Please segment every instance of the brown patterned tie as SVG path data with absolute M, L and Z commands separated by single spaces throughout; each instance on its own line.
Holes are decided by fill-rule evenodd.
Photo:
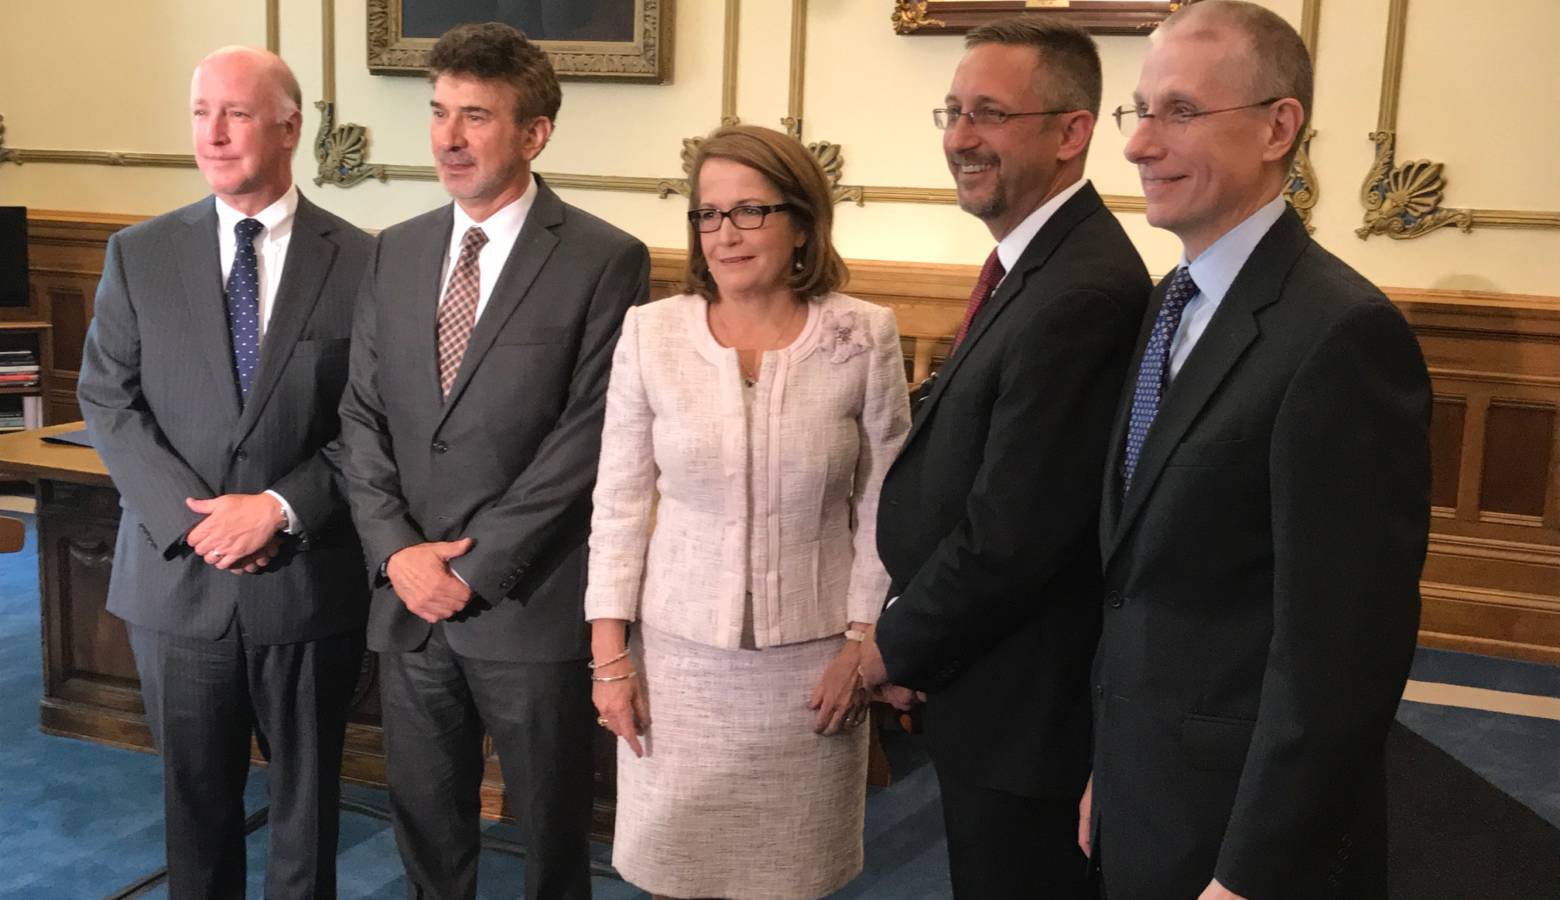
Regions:
M 438 313 L 436 329 L 441 397 L 447 400 L 469 342 L 480 294 L 479 253 L 489 239 L 479 227 L 471 227 L 464 233 L 459 257 L 449 281 Z
M 1005 270 L 994 247 L 981 270 L 968 302 L 964 318 L 952 343 L 952 349 L 957 349 L 966 336 L 972 321 L 1004 276 Z

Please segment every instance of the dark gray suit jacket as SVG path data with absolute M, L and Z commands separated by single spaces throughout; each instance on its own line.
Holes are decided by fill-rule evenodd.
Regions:
M 453 206 L 442 207 L 383 231 L 358 307 L 350 381 L 341 409 L 351 504 L 370 567 L 377 572 L 393 553 L 418 543 L 472 537 L 476 546 L 452 565 L 477 595 L 465 611 L 441 625 L 451 646 L 461 654 L 486 659 L 540 662 L 580 659 L 586 655 L 588 630 L 582 613 L 586 543 L 612 352 L 626 309 L 648 297 L 649 253 L 639 240 L 560 200 L 539 178 L 537 196 L 492 295 L 477 322 L 447 403 L 440 400 L 435 325 L 443 263 L 453 227 Z M 414 650 L 426 640 L 431 627 L 407 611 L 389 583 L 379 578 L 370 613 L 369 645 L 377 651 Z
M 1195 897 L 1213 877 L 1243 897 L 1385 897 L 1386 823 L 1383 747 L 1414 651 L 1429 520 L 1429 381 L 1420 348 L 1402 316 L 1380 291 L 1309 238 L 1299 216 L 1287 210 L 1256 246 L 1166 393 L 1126 496 L 1121 493 L 1120 464 L 1134 381 L 1124 387 L 1111 445 L 1099 534 L 1107 594 L 1095 675 L 1094 832 L 1112 899 Z M 1164 295 L 1163 282 L 1144 317 L 1136 361 Z
M 259 370 L 247 404 L 241 404 L 232 364 L 231 338 L 221 280 L 215 203 L 212 197 L 118 232 L 110 241 L 83 354 L 78 397 L 92 441 L 114 479 L 123 507 L 109 592 L 108 610 L 135 625 L 179 635 L 218 638 L 237 614 L 250 644 L 302 642 L 362 626 L 367 589 L 340 479 L 337 404 L 346 379 L 353 302 L 373 244 L 370 236 L 300 197 L 276 301 L 262 345 Z M 261 574 L 236 577 L 208 566 L 182 540 L 201 517 L 187 509 L 184 498 L 277 490 L 301 519 L 302 535 L 285 541 L 281 555 Z

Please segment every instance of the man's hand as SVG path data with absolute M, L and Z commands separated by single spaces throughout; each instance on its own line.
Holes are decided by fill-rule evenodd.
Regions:
M 1087 782 L 1079 803 L 1078 812 L 1079 817 L 1077 831 L 1077 840 L 1080 848 L 1086 857 L 1091 856 L 1091 827 L 1092 805 L 1092 773 Z
M 273 537 L 264 547 L 247 557 L 242 557 L 233 561 L 227 571 L 234 575 L 247 574 L 256 574 L 265 568 L 279 553 L 281 542 L 280 537 Z
M 880 651 L 875 641 L 875 625 L 865 629 L 866 637 L 861 644 L 859 663 L 859 669 L 863 682 L 863 686 L 869 691 L 876 691 L 888 681 L 888 674 Z
M 1232 892 L 1220 884 L 1217 879 L 1213 879 L 1199 896 L 1198 900 L 1246 900 L 1242 897 Z
M 882 683 L 873 694 L 874 699 L 888 703 L 901 712 L 907 712 L 914 708 L 918 703 L 924 702 L 924 696 L 908 688 L 888 683 Z
M 273 496 L 262 494 L 227 494 L 208 499 L 186 498 L 186 505 L 192 511 L 205 516 L 186 536 L 185 541 L 204 560 L 219 569 L 242 568 L 282 530 L 286 523 L 280 502 Z
M 406 547 L 390 556 L 385 570 L 395 591 L 409 611 L 430 624 L 445 620 L 461 611 L 471 599 L 471 589 L 449 569 L 448 562 L 466 553 L 474 545 L 471 537 L 449 542 L 429 542 Z

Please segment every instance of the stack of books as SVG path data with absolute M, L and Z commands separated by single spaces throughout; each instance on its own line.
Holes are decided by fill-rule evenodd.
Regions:
M 39 385 L 40 369 L 35 353 L 29 350 L 0 351 L 0 387 L 25 387 Z

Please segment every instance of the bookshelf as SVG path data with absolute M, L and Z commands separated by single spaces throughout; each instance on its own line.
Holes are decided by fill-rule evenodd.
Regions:
M 33 320 L 0 321 L 0 433 L 37 428 L 44 426 L 44 402 L 46 371 L 44 357 L 48 350 L 48 337 L 52 327 L 48 322 Z

